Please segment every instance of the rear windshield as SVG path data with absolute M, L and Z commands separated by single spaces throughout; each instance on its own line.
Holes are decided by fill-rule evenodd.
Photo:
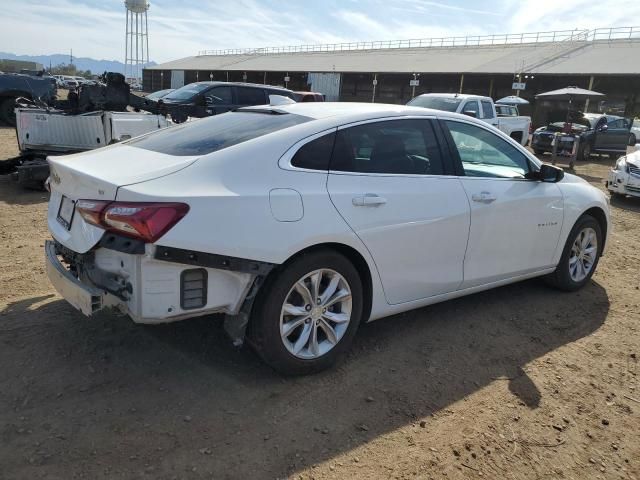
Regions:
M 461 99 L 444 97 L 430 96 L 420 96 L 411 100 L 407 105 L 412 106 L 434 109 L 444 111 L 455 112 L 462 100 Z
M 198 120 L 162 130 L 124 143 L 128 145 L 169 155 L 180 156 L 202 156 L 280 130 L 309 121 L 310 118 L 292 114 L 276 114 L 260 112 L 231 112 Z
M 186 100 L 190 99 L 199 93 L 213 86 L 209 84 L 189 84 L 175 90 L 165 97 L 166 99 L 171 100 Z

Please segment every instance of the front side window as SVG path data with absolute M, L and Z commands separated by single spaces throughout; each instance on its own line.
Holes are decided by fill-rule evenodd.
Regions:
M 330 170 L 350 172 L 389 174 L 439 175 L 443 173 L 443 166 L 438 146 L 430 122 L 425 120 L 391 120 L 360 125 L 343 129 L 338 132 L 335 143 Z
M 625 124 L 624 119 L 615 119 L 617 120 L 613 120 L 608 124 L 608 128 L 616 128 L 614 129 L 624 128 L 625 126 Z
M 230 105 L 233 103 L 232 98 L 232 90 L 230 86 L 219 86 L 221 87 L 216 87 L 205 93 L 205 95 L 208 101 L 215 105 Z
M 466 176 L 477 177 L 512 178 L 522 178 L 530 171 L 528 159 L 517 148 L 488 130 L 472 124 L 448 120 L 445 122 L 456 146 Z
M 484 101 L 481 101 L 483 113 L 483 118 L 485 119 L 489 119 L 494 118 L 494 114 L 491 102 L 482 100 Z
M 262 89 L 258 88 L 242 87 L 236 87 L 237 89 L 238 104 L 242 106 L 246 106 L 261 105 L 267 104 L 265 93 Z

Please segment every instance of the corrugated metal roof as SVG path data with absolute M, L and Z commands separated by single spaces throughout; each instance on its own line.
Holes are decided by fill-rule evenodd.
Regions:
M 463 47 L 440 47 L 350 51 L 272 54 L 206 55 L 189 57 L 150 67 L 151 70 L 178 70 L 310 72 L 325 72 L 432 73 L 498 73 L 509 74 L 519 71 L 554 74 L 640 74 L 640 39 L 635 38 L 624 40 L 587 41 Z

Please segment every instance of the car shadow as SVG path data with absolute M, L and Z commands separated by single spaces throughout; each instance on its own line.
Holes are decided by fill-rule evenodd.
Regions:
M 0 364 L 27 365 L 15 372 L 0 368 L 0 425 L 19 415 L 50 425 L 51 432 L 66 435 L 66 442 L 51 444 L 51 454 L 66 466 L 65 474 L 102 475 L 106 464 L 125 477 L 138 476 L 131 455 L 153 467 L 154 478 L 166 478 L 192 469 L 233 478 L 281 478 L 356 448 L 384 434 L 433 415 L 495 381 L 507 381 L 515 402 L 535 410 L 547 393 L 527 375 L 528 363 L 558 348 L 592 334 L 602 326 L 610 306 L 605 288 L 592 280 L 582 291 L 569 294 L 550 289 L 536 279 L 431 306 L 361 326 L 351 351 L 338 367 L 309 377 L 284 378 L 260 362 L 249 348 L 235 349 L 225 335 L 218 317 L 208 317 L 159 326 L 136 326 L 127 318 L 104 314 L 87 321 L 60 300 L 39 305 L 29 300 L 9 305 L 0 314 Z M 4 451 L 35 450 L 24 436 L 4 434 Z M 23 454 L 7 459 L 8 475 L 25 471 Z M 72 459 L 100 457 L 102 467 Z M 39 472 L 55 471 L 55 466 L 44 463 Z
M 610 199 L 610 206 L 614 207 L 629 211 L 640 213 L 640 197 L 628 196 L 611 196 Z
M 35 190 L 25 188 L 19 184 L 8 175 L 0 174 L 0 203 L 23 205 L 31 205 L 48 202 L 49 196 L 49 192 L 42 190 Z

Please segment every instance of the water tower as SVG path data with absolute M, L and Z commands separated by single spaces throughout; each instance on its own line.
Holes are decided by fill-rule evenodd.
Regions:
M 148 31 L 148 27 L 147 12 L 149 8 L 149 3 L 145 0 L 125 0 L 126 14 L 126 31 L 125 54 L 125 76 L 128 80 L 134 78 L 141 81 L 142 67 L 149 62 Z

